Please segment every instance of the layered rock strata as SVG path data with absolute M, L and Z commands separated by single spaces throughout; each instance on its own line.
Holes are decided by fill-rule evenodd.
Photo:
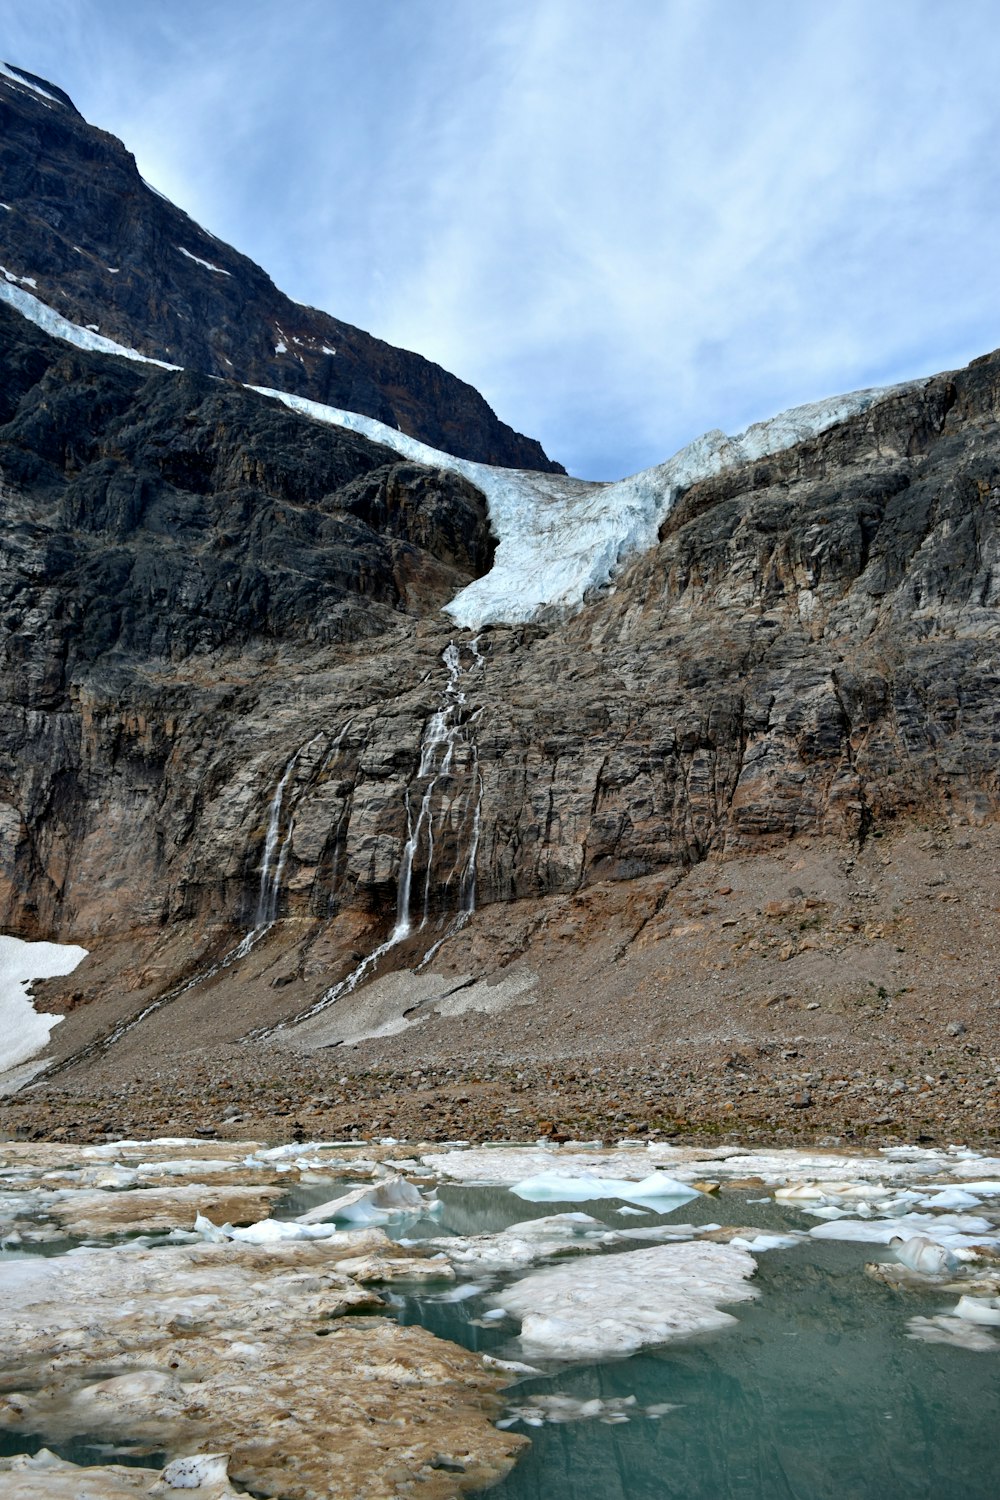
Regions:
M 997 806 L 997 357 L 901 391 L 805 443 L 692 486 L 665 520 L 658 545 L 622 570 L 613 589 L 561 624 L 486 630 L 477 640 L 448 628 L 437 611 L 457 586 L 489 568 L 493 545 L 483 500 L 467 481 L 400 462 L 367 442 L 193 375 L 141 370 L 60 346 L 9 314 L 1 454 L 7 559 L 2 741 L 4 923 L 25 934 L 80 941 L 93 955 L 71 981 L 46 987 L 52 1008 L 78 1007 L 55 1033 L 61 1053 L 113 1035 L 187 986 L 185 1041 L 206 1025 L 232 1040 L 310 1013 L 383 944 L 377 971 L 413 968 L 446 938 L 430 969 L 447 973 L 460 941 L 472 973 L 502 975 L 552 897 L 617 906 L 616 888 L 657 903 L 707 857 L 748 857 L 815 833 L 855 847 L 903 816 L 989 822 Z M 251 985 L 244 961 L 248 939 L 265 944 Z M 480 925 L 493 933 L 487 955 L 466 943 Z

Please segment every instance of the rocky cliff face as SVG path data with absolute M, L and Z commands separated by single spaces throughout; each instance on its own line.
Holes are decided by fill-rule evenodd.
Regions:
M 467 482 L 398 461 L 373 445 L 196 375 L 139 370 L 58 344 L 7 314 L 0 437 L 5 591 L 0 768 L 3 927 L 86 944 L 95 957 L 50 993 L 52 1006 L 78 1005 L 54 1035 L 63 1054 L 88 1045 L 195 978 L 184 1027 L 234 1039 L 364 990 L 373 974 L 415 968 L 442 939 L 425 972 L 504 973 L 557 897 L 576 904 L 564 934 L 578 943 L 633 890 L 642 928 L 670 887 L 709 858 L 746 858 L 821 834 L 850 850 L 912 815 L 984 823 L 998 808 L 997 652 L 1000 356 L 902 392 L 799 447 L 692 487 L 666 521 L 657 548 L 633 561 L 609 592 L 560 625 L 455 634 L 438 612 L 452 590 L 489 567 L 493 545 L 481 497 Z M 380 944 L 380 963 L 335 991 Z
M 476 390 L 419 355 L 399 350 L 321 311 L 299 305 L 282 294 L 256 264 L 213 237 L 146 184 L 121 141 L 87 123 L 62 91 L 42 79 L 0 75 L 0 265 L 65 317 L 150 356 L 221 378 L 278 389 L 374 417 L 449 453 L 498 465 L 562 472 L 536 443 L 501 423 Z

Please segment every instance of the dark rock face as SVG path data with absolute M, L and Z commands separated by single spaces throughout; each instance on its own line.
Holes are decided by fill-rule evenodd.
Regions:
M 561 472 L 536 443 L 502 424 L 475 389 L 418 355 L 399 350 L 316 309 L 305 308 L 285 297 L 256 264 L 210 235 L 144 183 L 131 156 L 116 138 L 88 124 L 61 91 L 38 79 L 50 98 L 0 75 L 0 217 L 0 263 L 15 276 L 33 278 L 38 296 L 76 324 L 97 324 L 103 334 L 145 354 L 210 375 L 278 389 L 371 416 L 454 455 L 500 465 Z
M 295 952 L 292 981 L 266 990 L 264 1019 L 299 1012 L 383 939 L 396 919 L 406 862 L 415 935 L 389 962 L 414 963 L 459 911 L 473 864 L 478 908 L 518 903 L 521 915 L 545 898 L 689 869 L 712 853 L 752 854 L 816 832 L 857 843 L 902 814 L 946 812 L 976 824 L 999 807 L 997 607 L 1000 602 L 1000 356 L 904 392 L 798 448 L 691 488 L 665 524 L 659 545 L 624 571 L 614 590 L 559 627 L 486 630 L 475 647 L 461 633 L 450 747 L 429 755 L 448 681 L 440 603 L 490 562 L 492 542 L 478 492 L 226 385 L 76 353 L 7 314 L 0 438 L 4 596 L 0 724 L 0 923 L 9 930 L 79 941 L 96 949 L 92 978 L 67 981 L 85 1000 L 112 994 L 118 1016 L 162 993 L 207 952 L 224 953 L 255 920 L 266 831 L 282 778 L 280 925 Z M 238 981 L 221 977 L 211 1016 L 232 1005 L 234 1034 L 245 1028 Z M 77 1011 L 56 1035 L 67 1048 L 87 1033 Z M 490 960 L 500 968 L 511 956 L 500 941 Z

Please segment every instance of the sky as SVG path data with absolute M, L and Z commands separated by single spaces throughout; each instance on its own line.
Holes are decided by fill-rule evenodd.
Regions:
M 0 56 L 65 88 L 86 118 L 124 139 L 144 176 L 206 228 L 259 262 L 286 293 L 437 361 L 476 386 L 500 415 L 583 478 L 614 479 L 660 461 L 707 428 L 733 431 L 803 401 L 952 368 L 1000 344 L 1000 183 L 1000 9 L 993 0 L 824 0 L 349 0 L 0 0 Z

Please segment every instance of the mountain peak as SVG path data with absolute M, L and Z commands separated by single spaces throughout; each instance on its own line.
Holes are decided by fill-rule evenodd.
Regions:
M 62 317 L 151 358 L 222 378 L 271 388 L 365 415 L 457 457 L 509 467 L 561 472 L 537 443 L 503 424 L 475 388 L 421 356 L 394 347 L 329 314 L 293 301 L 249 258 L 212 236 L 142 178 L 132 156 L 118 139 L 88 123 L 61 89 L 5 63 L 0 77 L 0 266 Z

